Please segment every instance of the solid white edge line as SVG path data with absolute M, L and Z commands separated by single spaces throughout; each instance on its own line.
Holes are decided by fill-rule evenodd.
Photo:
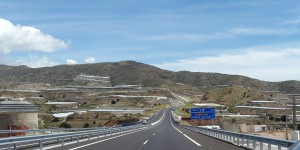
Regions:
M 149 141 L 147 140 L 142 144 L 144 145 Z
M 196 142 L 196 141 L 184 134 L 183 133 L 183 132 L 176 128 L 173 124 L 172 119 L 171 121 L 171 117 L 170 115 L 170 120 L 173 127 L 175 129 L 180 133 L 182 134 L 188 139 L 198 146 L 202 146 L 202 145 Z
M 140 131 L 137 131 L 133 132 L 120 135 L 105 139 L 95 142 L 84 145 L 70 149 L 68 150 L 74 150 L 82 148 L 88 146 L 103 142 L 109 140 L 120 137 L 130 134 L 137 132 L 138 132 Z
M 198 143 L 194 140 L 188 136 L 184 134 L 183 135 L 191 141 L 198 146 L 200 146 L 202 145 Z

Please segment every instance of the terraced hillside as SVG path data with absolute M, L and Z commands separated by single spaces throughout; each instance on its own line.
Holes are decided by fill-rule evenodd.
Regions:
M 186 71 L 176 72 L 165 70 L 149 65 L 132 61 L 123 61 L 119 62 L 112 62 L 93 64 L 69 65 L 62 65 L 51 67 L 35 68 L 31 68 L 24 66 L 10 66 L 0 65 L 0 82 L 40 82 L 49 83 L 53 85 L 66 85 L 73 81 L 76 75 L 83 73 L 92 75 L 103 76 L 107 76 L 111 77 L 112 86 L 124 84 L 138 84 L 147 87 L 160 87 L 169 88 L 173 90 L 185 90 L 185 92 L 196 93 L 202 91 L 221 85 L 242 85 L 245 87 L 250 87 L 259 90 L 279 90 L 286 93 L 300 93 L 300 81 L 295 81 L 273 82 L 262 81 L 243 76 L 235 75 L 231 75 L 216 73 L 190 72 Z

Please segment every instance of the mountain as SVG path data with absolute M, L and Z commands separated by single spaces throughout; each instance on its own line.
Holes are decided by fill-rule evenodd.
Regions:
M 178 87 L 183 86 L 190 89 L 188 90 L 196 91 L 219 86 L 236 85 L 240 85 L 253 88 L 259 91 L 278 90 L 285 93 L 300 93 L 300 81 L 271 82 L 258 80 L 243 76 L 237 75 L 232 75 L 216 73 L 191 72 L 185 71 L 176 72 L 165 70 L 149 65 L 133 61 L 123 61 L 119 62 L 111 62 L 92 64 L 68 65 L 61 65 L 52 67 L 34 68 L 30 68 L 26 66 L 14 66 L 0 65 L 0 83 L 11 82 L 42 82 L 49 83 L 53 85 L 63 85 L 68 83 L 78 75 L 82 73 L 90 75 L 103 76 L 107 76 L 111 77 L 112 86 L 126 84 L 139 84 L 148 87 L 167 87 L 171 88 L 174 86 Z

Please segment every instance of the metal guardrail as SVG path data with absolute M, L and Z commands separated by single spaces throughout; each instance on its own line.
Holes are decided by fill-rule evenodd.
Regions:
M 0 130 L 0 135 L 2 134 L 19 133 L 32 133 L 33 135 L 40 134 L 51 134 L 64 133 L 68 132 L 85 131 L 90 130 L 105 129 L 105 127 L 97 127 L 95 128 L 62 128 L 46 129 L 39 129 L 23 130 Z
M 289 148 L 296 143 L 296 141 L 284 140 L 277 139 L 264 137 L 248 134 L 233 132 L 223 130 L 213 129 L 206 128 L 193 126 L 181 125 L 176 121 L 174 119 L 172 114 L 172 119 L 175 123 L 183 128 L 196 132 L 212 137 L 231 143 L 235 145 L 240 146 L 251 149 L 258 150 L 278 150 L 287 149 Z
M 239 133 L 221 130 L 204 128 L 200 127 L 195 127 L 183 125 L 180 125 L 180 126 L 189 130 L 204 134 L 221 140 L 240 146 L 252 149 L 266 150 L 266 146 L 268 150 L 271 150 L 276 149 L 281 150 L 284 148 L 286 149 L 290 147 L 297 142 L 294 141 L 282 140 L 279 139 L 269 138 L 253 135 Z
M 0 134 L 18 133 L 23 132 L 40 133 L 44 133 L 40 135 L 28 136 L 10 137 L 4 138 L 0 138 L 0 148 L 6 148 L 9 150 L 13 149 L 17 149 L 17 146 L 23 143 L 30 143 L 35 142 L 35 147 L 39 147 L 39 149 L 43 149 L 45 144 L 49 144 L 50 141 L 52 145 L 54 140 L 57 146 L 58 144 L 63 145 L 67 141 L 72 141 L 76 140 L 78 142 L 82 139 L 89 139 L 92 137 L 98 137 L 98 138 L 102 135 L 104 135 L 121 132 L 126 132 L 126 131 L 142 129 L 157 125 L 160 121 L 161 122 L 165 115 L 163 115 L 160 119 L 153 124 L 150 125 L 138 124 L 122 127 L 116 126 L 118 127 L 112 127 L 108 128 L 104 127 L 92 128 L 70 128 L 66 129 L 62 128 L 56 129 L 49 129 L 27 130 L 0 130 Z M 52 134 L 44 134 L 46 133 L 54 133 Z
M 0 146 L 5 147 L 9 150 L 14 149 L 14 150 L 18 147 L 16 146 L 19 145 L 23 143 L 27 143 L 38 142 L 37 147 L 38 145 L 39 149 L 43 149 L 44 145 L 44 143 L 48 141 L 54 140 L 58 141 L 55 143 L 58 144 L 64 145 L 65 141 L 72 141 L 76 140 L 78 143 L 80 139 L 85 139 L 85 138 L 89 139 L 92 137 L 100 137 L 100 135 L 104 135 L 109 134 L 126 131 L 131 130 L 144 128 L 148 128 L 150 126 L 148 125 L 136 125 L 132 126 L 123 127 L 109 128 L 101 128 L 96 129 L 90 128 L 91 130 L 72 132 L 56 134 L 41 135 L 31 136 L 26 136 L 14 137 L 4 138 L 0 139 Z

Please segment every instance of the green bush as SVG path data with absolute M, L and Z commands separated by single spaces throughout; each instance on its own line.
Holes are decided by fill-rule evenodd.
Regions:
M 65 122 L 61 123 L 59 127 L 62 128 L 71 128 L 73 127 L 69 124 Z
M 85 123 L 83 127 L 84 128 L 88 128 L 89 127 L 89 123 Z
M 55 118 L 51 121 L 54 122 L 59 122 L 59 118 Z

